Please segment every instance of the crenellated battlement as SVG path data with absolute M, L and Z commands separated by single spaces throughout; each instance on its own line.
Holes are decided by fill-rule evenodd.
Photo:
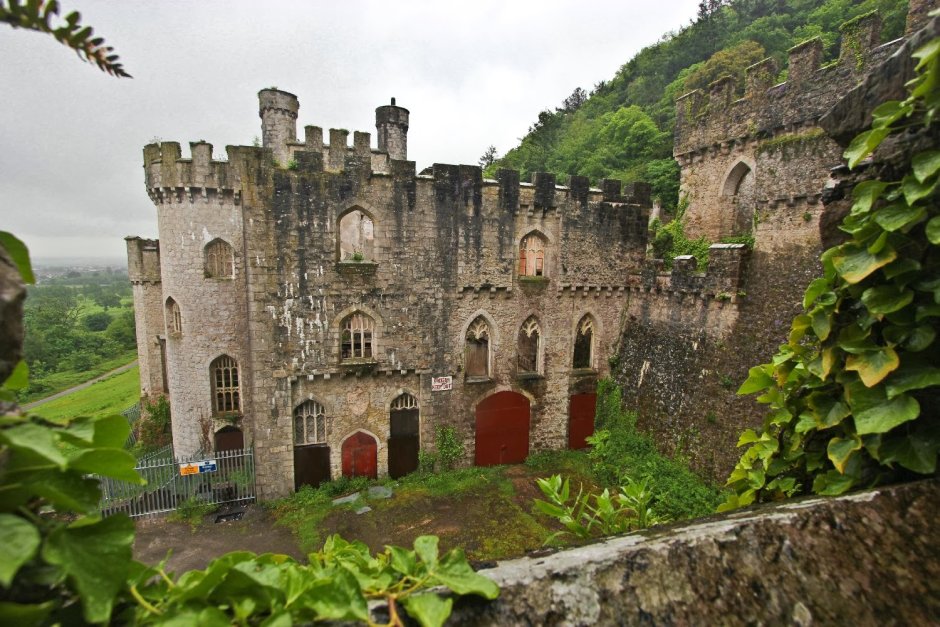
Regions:
M 342 129 L 329 129 L 329 143 L 324 143 L 323 129 L 315 126 L 305 126 L 305 142 L 287 143 L 290 159 L 288 167 L 275 160 L 273 149 L 254 146 L 226 146 L 227 160 L 213 159 L 213 145 L 205 141 L 189 142 L 190 156 L 184 158 L 180 142 L 149 143 L 143 151 L 146 188 L 154 203 L 206 200 L 219 196 L 230 198 L 236 205 L 241 201 L 243 181 L 251 173 L 265 168 L 298 175 L 318 174 L 371 177 L 389 176 L 396 180 L 431 185 L 436 194 L 465 196 L 469 193 L 481 194 L 484 187 L 499 187 L 500 208 L 514 212 L 552 211 L 569 202 L 581 204 L 596 203 L 636 214 L 638 221 L 647 222 L 651 203 L 651 186 L 642 182 L 625 183 L 616 179 L 602 179 L 597 187 L 591 187 L 588 177 L 570 175 L 562 185 L 552 173 L 533 172 L 531 182 L 521 181 L 519 171 L 501 168 L 496 179 L 483 179 L 482 168 L 474 165 L 435 164 L 417 175 L 414 161 L 393 159 L 371 147 L 369 133 L 354 131 L 352 146 L 348 145 L 349 131 Z
M 823 66 L 823 41 L 817 37 L 793 47 L 789 51 L 787 81 L 774 85 L 778 70 L 775 60 L 768 58 L 747 68 L 744 77 L 744 92 L 739 98 L 735 91 L 736 77 L 724 76 L 709 85 L 707 91 L 695 90 L 677 99 L 674 155 L 681 160 L 696 152 L 725 149 L 732 143 L 772 137 L 781 133 L 790 133 L 808 126 L 815 126 L 817 121 L 844 93 L 858 82 L 873 65 L 885 59 L 900 44 L 896 41 L 878 45 L 881 29 L 881 18 L 874 11 L 842 24 L 840 53 L 836 61 Z

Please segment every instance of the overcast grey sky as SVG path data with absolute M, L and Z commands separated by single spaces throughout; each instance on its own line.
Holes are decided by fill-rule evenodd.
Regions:
M 227 144 L 248 144 L 261 133 L 256 91 L 273 85 L 298 95 L 301 104 L 298 127 L 308 124 L 372 132 L 375 147 L 374 109 L 393 96 L 410 111 L 409 156 L 420 169 L 435 162 L 475 164 L 488 145 L 495 144 L 500 154 L 513 147 L 544 108 L 557 106 L 577 85 L 587 89 L 611 76 L 638 51 L 691 21 L 698 0 L 624 1 L 619 2 L 478 0 L 474 2 L 346 1 L 330 2 L 271 1 L 139 1 L 61 0 L 64 12 L 79 9 L 86 24 L 113 46 L 133 79 L 115 79 L 78 60 L 73 53 L 47 36 L 0 27 L 0 89 L 3 117 L 0 127 L 0 230 L 10 230 L 26 241 L 34 257 L 81 256 L 124 257 L 124 235 L 157 236 L 155 209 L 144 191 L 141 148 L 153 138 L 184 143 L 205 139 L 222 155 Z

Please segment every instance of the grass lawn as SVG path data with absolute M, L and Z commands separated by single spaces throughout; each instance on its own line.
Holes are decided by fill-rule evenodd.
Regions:
M 53 420 L 83 415 L 94 416 L 118 413 L 135 404 L 139 399 L 140 393 L 139 368 L 135 366 L 131 369 L 94 384 L 86 388 L 39 406 L 29 412 Z M 88 380 L 87 374 L 83 380 Z M 126 359 L 121 363 L 127 363 Z
M 47 388 L 40 392 L 27 395 L 19 400 L 20 404 L 25 404 L 36 401 L 80 384 L 126 364 L 137 358 L 136 348 L 124 352 L 117 356 L 103 361 L 86 370 L 78 371 L 67 371 L 48 375 L 42 378 L 42 382 Z

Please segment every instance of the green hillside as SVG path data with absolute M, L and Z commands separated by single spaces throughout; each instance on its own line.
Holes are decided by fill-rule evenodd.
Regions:
M 542 111 L 519 145 L 486 168 L 491 177 L 500 166 L 519 170 L 524 180 L 537 171 L 589 176 L 594 182 L 601 178 L 617 178 L 627 181 L 642 180 L 652 184 L 654 196 L 668 209 L 678 204 L 678 168 L 671 156 L 674 121 L 674 100 L 692 89 L 704 87 L 725 73 L 742 77 L 744 68 L 766 57 L 775 57 L 779 67 L 785 68 L 788 48 L 818 35 L 825 41 L 826 62 L 837 57 L 839 46 L 839 26 L 850 19 L 877 9 L 883 20 L 882 41 L 886 41 L 902 36 L 907 10 L 906 0 L 732 0 L 703 0 L 695 23 L 645 49 L 621 67 L 611 80 L 596 85 L 589 95 L 578 87 L 559 107 Z M 779 78 L 785 80 L 786 69 Z

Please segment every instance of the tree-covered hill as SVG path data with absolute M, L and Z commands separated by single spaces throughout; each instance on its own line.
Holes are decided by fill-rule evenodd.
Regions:
M 702 88 L 726 73 L 742 78 L 744 68 L 766 57 L 774 57 L 782 69 L 780 80 L 785 80 L 787 49 L 817 35 L 825 42 L 826 61 L 836 58 L 839 47 L 839 26 L 852 18 L 876 10 L 883 17 L 882 41 L 886 41 L 902 36 L 907 10 L 906 0 L 702 0 L 696 21 L 678 32 L 666 34 L 659 42 L 646 48 L 621 67 L 611 80 L 598 84 L 588 95 L 579 87 L 558 108 L 543 110 L 518 146 L 486 167 L 489 176 L 502 167 L 520 170 L 524 181 L 535 171 L 553 172 L 561 177 L 570 174 L 589 176 L 594 182 L 601 178 L 618 178 L 625 181 L 644 180 L 652 185 L 654 194 L 667 209 L 676 207 L 678 200 L 678 167 L 671 157 L 676 97 L 696 88 Z

